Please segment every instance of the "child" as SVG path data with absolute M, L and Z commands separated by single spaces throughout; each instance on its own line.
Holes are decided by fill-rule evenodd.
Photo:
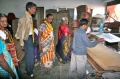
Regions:
M 34 56 L 35 66 L 39 65 L 38 64 L 38 55 L 37 57 L 38 51 L 38 31 L 35 27 L 34 29 Z

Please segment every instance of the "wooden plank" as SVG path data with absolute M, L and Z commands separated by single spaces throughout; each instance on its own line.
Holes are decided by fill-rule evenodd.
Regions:
M 118 61 L 120 60 L 119 57 L 120 59 L 120 55 L 112 51 L 106 47 L 102 45 L 97 44 L 99 45 L 97 46 L 96 47 L 92 49 L 90 48 L 87 50 L 88 54 L 87 53 L 88 60 L 92 66 L 96 71 L 96 78 L 94 79 L 101 79 L 103 73 L 108 71 L 111 72 L 116 71 L 120 71 L 119 68 L 120 66 Z
M 87 53 L 87 57 L 89 62 L 92 66 L 97 72 L 96 73 L 96 79 L 101 79 L 102 75 L 102 74 L 106 71 L 96 63 Z
M 120 63 L 119 62 L 120 58 L 120 54 L 119 54 L 107 47 L 101 44 L 98 44 L 96 47 L 92 48 L 88 48 L 88 50 L 87 51 L 89 56 L 92 57 L 93 60 L 101 67 L 106 71 L 120 71 Z
M 96 70 L 100 72 L 101 70 L 101 72 L 105 71 L 102 67 L 97 64 L 87 53 L 88 62 L 89 60 L 90 63 L 95 69 Z

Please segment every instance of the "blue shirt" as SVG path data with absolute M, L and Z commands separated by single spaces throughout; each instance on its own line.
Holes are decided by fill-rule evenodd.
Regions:
M 13 71 L 16 75 L 16 79 L 19 79 L 14 65 L 13 64 L 11 56 L 7 50 L 5 43 L 0 39 L 0 55 L 3 54 L 4 56 L 4 58 L 9 66 Z M 0 77 L 3 77 L 3 79 L 9 79 L 10 78 L 10 74 L 0 66 Z
M 93 47 L 97 45 L 98 43 L 98 41 L 91 42 L 88 37 L 85 30 L 82 28 L 78 28 L 74 33 L 73 41 L 72 45 L 73 53 L 77 55 L 86 55 L 87 51 L 87 47 Z
M 3 54 L 3 48 L 4 46 L 2 40 L 0 38 L 0 54 Z

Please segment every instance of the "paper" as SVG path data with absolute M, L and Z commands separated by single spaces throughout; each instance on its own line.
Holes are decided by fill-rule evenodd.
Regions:
M 100 38 L 104 38 L 105 41 L 112 43 L 116 42 L 120 42 L 120 38 L 110 33 L 101 33 L 101 34 L 97 32 L 98 33 L 91 33 L 93 34 Z
M 92 30 L 95 31 L 99 31 L 99 27 L 92 27 Z

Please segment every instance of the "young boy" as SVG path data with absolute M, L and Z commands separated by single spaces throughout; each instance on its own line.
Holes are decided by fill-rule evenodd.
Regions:
M 38 64 L 38 55 L 37 57 L 38 53 L 38 31 L 35 27 L 34 29 L 34 58 L 35 66 L 39 65 Z

